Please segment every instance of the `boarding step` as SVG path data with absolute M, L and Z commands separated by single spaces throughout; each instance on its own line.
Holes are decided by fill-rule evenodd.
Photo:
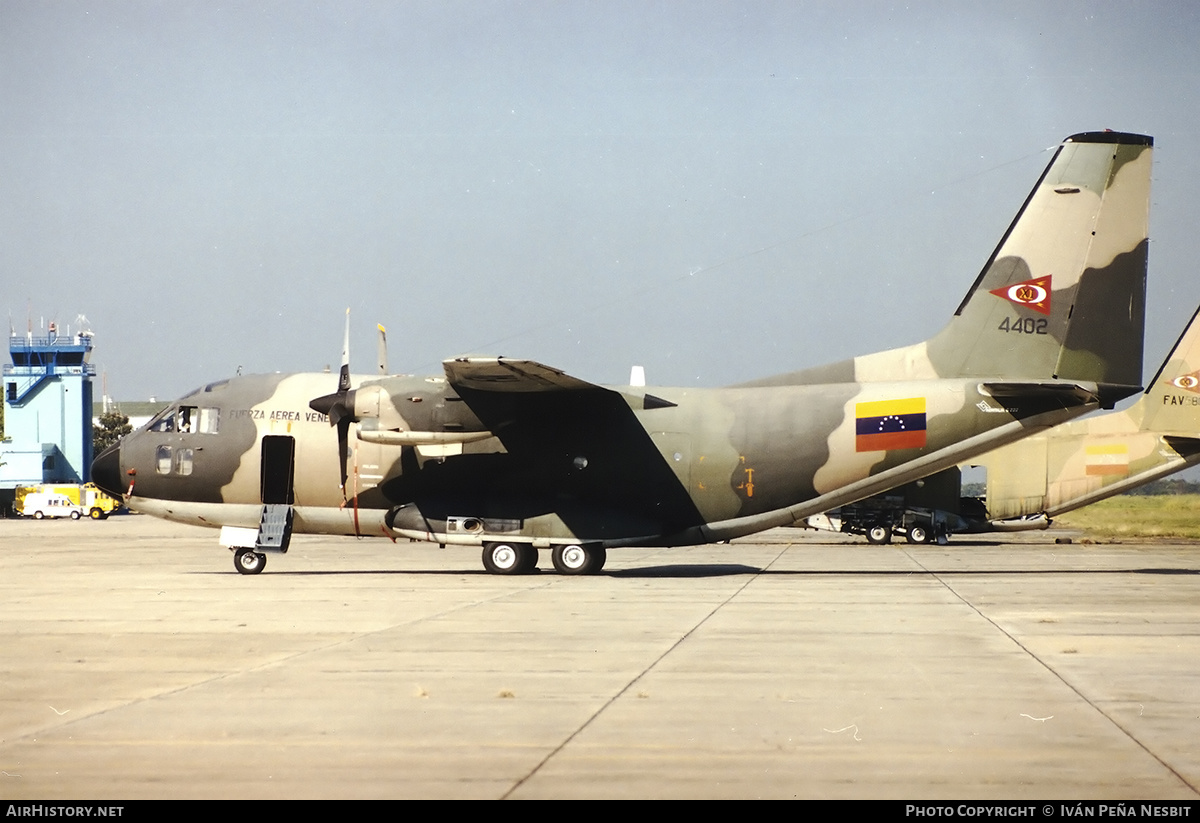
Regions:
M 256 542 L 257 548 L 282 552 L 287 551 L 292 531 L 293 517 L 293 506 L 286 504 L 265 504 L 262 510 L 258 535 Z

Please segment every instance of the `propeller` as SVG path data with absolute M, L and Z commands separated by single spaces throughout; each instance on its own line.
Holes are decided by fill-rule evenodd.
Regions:
M 365 429 L 361 427 L 356 436 L 362 441 L 383 446 L 407 448 L 425 446 L 443 447 L 480 441 L 493 437 L 492 432 L 486 429 L 465 431 L 428 430 L 428 421 L 422 420 L 425 426 L 414 431 L 390 400 L 390 392 L 385 384 L 387 374 L 386 333 L 383 325 L 378 325 L 378 363 L 381 379 L 368 381 L 356 389 L 351 389 L 349 358 L 349 309 L 347 309 L 342 359 L 336 392 L 318 397 L 309 402 L 310 408 L 327 416 L 329 424 L 337 428 L 341 487 L 344 501 L 349 501 L 347 490 L 350 428 L 353 423 L 366 423 Z
M 336 393 L 321 396 L 310 401 L 309 405 L 313 410 L 327 415 L 331 426 L 337 426 L 341 485 L 344 500 L 346 496 L 347 464 L 350 425 L 354 420 L 355 393 L 350 388 L 349 348 L 350 320 L 350 311 L 347 307 L 342 359 Z

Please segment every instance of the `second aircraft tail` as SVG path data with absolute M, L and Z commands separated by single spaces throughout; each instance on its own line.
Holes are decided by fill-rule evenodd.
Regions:
M 1199 307 L 1160 369 L 1148 386 L 1144 396 L 1128 411 L 1141 430 L 1190 437 L 1200 437 L 1200 318 Z

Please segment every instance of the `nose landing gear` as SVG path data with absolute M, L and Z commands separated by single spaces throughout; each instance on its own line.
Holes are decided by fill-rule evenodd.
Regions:
M 266 563 L 266 558 L 265 554 L 256 552 L 251 548 L 239 548 L 234 555 L 234 565 L 239 574 L 250 575 L 261 573 L 265 567 Z

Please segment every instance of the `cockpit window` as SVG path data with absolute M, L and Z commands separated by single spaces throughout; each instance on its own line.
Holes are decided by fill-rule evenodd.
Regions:
M 175 430 L 174 422 L 175 414 L 175 409 L 165 409 L 148 424 L 148 430 L 156 432 L 170 432 Z
M 219 428 L 219 409 L 215 408 L 202 408 L 198 408 L 199 416 L 199 421 L 197 431 L 208 434 L 214 434 L 218 432 Z
M 149 423 L 149 431 L 160 432 L 172 432 L 189 433 L 196 432 L 208 434 L 216 434 L 219 429 L 219 409 L 214 408 L 191 406 L 181 406 L 165 410 Z

